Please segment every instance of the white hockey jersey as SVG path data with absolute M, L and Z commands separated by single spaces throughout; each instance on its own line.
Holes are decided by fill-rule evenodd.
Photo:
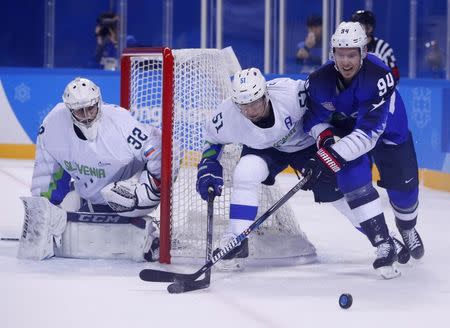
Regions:
M 254 124 L 241 113 L 239 107 L 229 98 L 222 102 L 213 113 L 211 118 L 207 121 L 204 138 L 209 144 L 226 144 L 233 143 L 242 144 L 255 149 L 264 149 L 273 147 L 282 152 L 295 152 L 306 148 L 315 143 L 314 139 L 303 132 L 303 116 L 306 110 L 306 104 L 305 81 L 286 78 L 277 78 L 267 82 L 268 96 L 274 112 L 275 122 L 273 126 L 268 128 L 261 128 Z
M 68 190 L 68 184 L 72 178 L 75 189 L 81 197 L 88 200 L 94 204 L 106 204 L 99 190 L 112 182 L 128 179 L 137 173 L 142 171 L 146 165 L 151 174 L 160 179 L 161 161 L 161 134 L 159 129 L 142 124 L 135 120 L 127 110 L 115 105 L 103 103 L 101 114 L 98 123 L 98 131 L 96 139 L 92 141 L 82 139 L 76 133 L 70 112 L 63 103 L 58 103 L 44 119 L 36 143 L 36 156 L 31 189 L 32 196 L 44 196 L 57 203 L 62 200 Z M 65 190 L 62 196 L 60 190 Z

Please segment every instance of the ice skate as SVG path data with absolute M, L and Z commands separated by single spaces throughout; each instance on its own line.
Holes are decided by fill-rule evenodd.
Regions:
M 245 260 L 249 255 L 248 246 L 248 240 L 247 238 L 242 241 L 240 245 L 237 246 L 220 260 L 217 264 L 218 269 L 224 271 L 240 271 L 244 270 Z M 226 233 L 222 238 L 219 245 L 219 249 L 223 249 L 230 241 L 236 237 L 236 235 L 232 233 Z M 213 257 L 219 251 L 218 249 L 213 252 Z
M 409 249 L 399 240 L 393 235 L 391 233 L 391 238 L 393 239 L 395 246 L 398 258 L 398 262 L 401 264 L 405 264 L 410 260 L 410 256 Z
M 411 228 L 413 229 L 403 230 L 399 228 L 399 231 L 401 235 L 406 247 L 408 248 L 411 255 L 414 259 L 419 259 L 423 257 L 424 253 L 424 248 L 423 243 L 420 236 L 415 228 Z
M 377 246 L 377 250 L 376 251 L 377 257 L 373 264 L 374 269 L 385 279 L 392 279 L 397 277 L 401 275 L 401 272 L 396 268 L 395 263 L 398 258 L 395 243 L 390 237 L 387 241 Z

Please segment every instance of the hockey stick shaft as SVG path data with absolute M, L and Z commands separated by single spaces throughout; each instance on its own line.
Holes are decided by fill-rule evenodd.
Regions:
M 205 264 L 211 260 L 212 254 L 213 225 L 214 203 L 215 195 L 214 190 L 211 186 L 208 190 L 207 211 L 207 224 L 206 241 L 206 245 Z M 175 282 L 168 286 L 169 293 L 180 293 L 192 291 L 200 289 L 208 288 L 210 284 L 211 276 L 211 270 L 207 270 L 203 279 L 194 281 L 184 282 Z
M 283 196 L 239 235 L 232 240 L 210 260 L 197 271 L 195 273 L 189 274 L 176 273 L 158 270 L 148 269 L 142 270 L 140 274 L 141 279 L 148 281 L 161 282 L 174 280 L 179 281 L 190 281 L 195 280 L 208 270 L 218 261 L 235 248 L 243 240 L 248 237 L 249 234 L 257 228 L 271 215 L 289 200 L 293 195 L 299 191 L 310 178 L 310 173 L 302 179 L 290 190 Z
M 211 188 L 209 188 L 208 191 L 207 215 L 207 236 L 206 245 L 205 264 L 209 262 L 211 260 L 213 249 L 212 251 L 213 225 L 214 200 L 215 199 L 214 190 Z M 211 274 L 211 270 L 208 270 L 205 275 L 205 278 L 209 285 Z
M 3 241 L 19 241 L 19 238 L 13 237 L 1 237 L 0 240 Z

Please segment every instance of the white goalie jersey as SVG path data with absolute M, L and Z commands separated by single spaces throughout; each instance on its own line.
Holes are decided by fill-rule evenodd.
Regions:
M 305 81 L 285 78 L 279 78 L 267 81 L 267 86 L 268 96 L 273 109 L 275 121 L 274 126 L 267 128 L 260 128 L 240 113 L 240 109 L 230 98 L 221 103 L 213 113 L 211 119 L 207 122 L 204 139 L 211 144 L 220 144 L 239 143 L 255 149 L 264 149 L 273 147 L 282 152 L 295 152 L 306 148 L 315 143 L 313 138 L 303 132 L 303 116 L 306 110 L 306 102 Z
M 31 190 L 32 196 L 43 196 L 49 199 L 52 203 L 57 204 L 62 200 L 69 190 L 69 183 L 73 179 L 75 190 L 79 196 L 88 200 L 93 204 L 106 204 L 100 191 L 110 183 L 128 179 L 140 172 L 147 166 L 148 171 L 156 178 L 160 179 L 161 135 L 159 129 L 142 124 L 135 120 L 127 110 L 115 105 L 103 103 L 101 114 L 98 124 L 98 134 L 94 140 L 86 140 L 77 130 L 73 123 L 70 112 L 63 103 L 58 103 L 47 116 L 40 128 L 36 146 L 36 157 Z

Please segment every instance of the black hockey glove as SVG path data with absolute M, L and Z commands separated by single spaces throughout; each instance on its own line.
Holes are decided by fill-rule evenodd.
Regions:
M 341 169 L 347 162 L 329 146 L 327 147 L 323 147 L 318 150 L 314 156 L 307 161 L 304 167 L 301 171 L 302 175 L 305 176 L 311 171 L 311 175 L 309 179 L 302 188 L 304 190 L 311 190 L 314 186 L 320 180 L 326 183 L 331 183 L 333 178 L 334 174 L 341 170 Z

